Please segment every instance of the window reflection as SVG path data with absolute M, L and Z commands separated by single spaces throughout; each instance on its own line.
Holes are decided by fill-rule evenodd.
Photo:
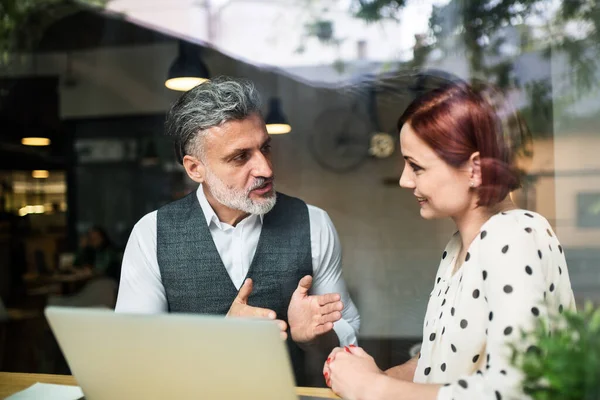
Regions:
M 359 338 L 384 368 L 408 360 L 410 349 L 421 340 L 425 310 L 441 250 L 453 228 L 447 221 L 423 224 L 411 196 L 397 187 L 401 169 L 396 121 L 413 98 L 450 80 L 485 80 L 499 87 L 524 118 L 533 138 L 523 165 L 523 187 L 511 194 L 518 206 L 541 213 L 550 221 L 564 248 L 578 307 L 588 300 L 600 305 L 600 150 L 599 37 L 598 5 L 592 1 L 471 1 L 448 0 L 371 2 L 347 1 L 164 1 L 113 0 L 72 3 L 48 2 L 23 1 L 18 13 L 7 15 L 7 26 L 0 31 L 0 179 L 2 186 L 0 207 L 2 239 L 0 249 L 8 261 L 0 266 L 0 298 L 9 308 L 41 311 L 48 297 L 82 289 L 34 281 L 29 277 L 56 273 L 77 250 L 79 237 L 99 223 L 121 253 L 134 225 L 143 215 L 196 189 L 176 160 L 170 139 L 164 136 L 164 115 L 181 93 L 165 88 L 169 70 L 184 48 L 212 75 L 244 76 L 255 82 L 263 99 L 263 115 L 269 115 L 269 98 L 273 98 L 292 131 L 272 137 L 273 160 L 278 176 L 278 190 L 297 196 L 327 211 L 337 228 L 343 249 L 344 277 L 362 318 Z M 57 349 L 40 340 L 28 343 L 21 331 L 8 331 L 4 352 L 0 349 L 0 369 L 29 372 L 69 372 Z M 23 146 L 23 138 L 49 138 L 49 146 Z M 316 384 L 322 385 L 319 365 L 314 366 Z M 32 171 L 49 171 L 46 177 L 35 178 Z

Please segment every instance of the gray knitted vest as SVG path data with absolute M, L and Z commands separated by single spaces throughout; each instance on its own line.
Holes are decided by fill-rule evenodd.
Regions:
M 194 191 L 188 195 L 159 209 L 157 215 L 157 258 L 170 312 L 213 314 L 225 315 L 238 292 L 224 266 L 210 233 L 204 214 Z M 272 309 L 277 313 L 277 318 L 287 322 L 287 310 L 290 299 L 301 278 L 306 275 L 312 275 L 312 263 L 309 214 L 306 204 L 298 199 L 277 193 L 277 202 L 273 209 L 264 216 L 262 229 L 255 254 L 246 276 L 254 281 L 253 290 L 248 300 L 249 305 Z M 288 339 L 288 346 L 298 386 L 305 381 L 304 354 L 292 340 Z

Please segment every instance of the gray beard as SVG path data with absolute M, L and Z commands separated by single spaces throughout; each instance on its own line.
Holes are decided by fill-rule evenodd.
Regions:
M 252 186 L 246 190 L 239 190 L 228 186 L 214 174 L 209 168 L 205 166 L 206 174 L 205 178 L 207 188 L 215 199 L 220 203 L 228 208 L 241 211 L 249 214 L 258 215 L 266 214 L 275 206 L 276 200 L 275 187 L 273 181 L 273 191 L 268 197 L 262 197 L 261 201 L 254 200 L 249 197 L 251 191 L 262 186 L 265 182 L 265 178 L 257 178 Z

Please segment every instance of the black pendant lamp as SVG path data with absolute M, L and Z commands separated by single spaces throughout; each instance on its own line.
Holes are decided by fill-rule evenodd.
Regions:
M 168 77 L 164 85 L 171 90 L 182 91 L 187 91 L 200 84 L 207 81 L 210 75 L 207 67 L 200 57 L 200 47 L 184 41 L 179 41 L 179 52 L 178 56 L 170 67 L 168 73 Z
M 268 134 L 286 134 L 291 131 L 291 127 L 288 122 L 283 113 L 281 107 L 281 100 L 277 97 L 272 97 L 269 102 L 269 110 L 265 121 Z

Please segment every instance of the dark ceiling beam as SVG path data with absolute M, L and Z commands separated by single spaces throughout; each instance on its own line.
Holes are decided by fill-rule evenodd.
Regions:
M 16 51 L 55 52 L 70 52 L 109 47 L 140 45 L 173 41 L 175 39 L 156 30 L 137 25 L 127 20 L 126 16 L 113 12 L 93 9 L 88 7 L 77 5 L 70 5 L 69 11 L 63 17 L 60 13 L 56 13 L 60 18 L 55 21 L 44 21 L 41 26 L 45 26 L 44 31 L 39 34 L 41 38 L 32 44 L 33 48 L 27 48 L 25 44 L 29 42 L 28 37 L 23 36 L 38 29 L 40 22 L 51 17 L 47 15 L 54 15 L 47 10 L 41 11 L 41 15 L 35 15 L 31 16 L 29 24 L 19 29 L 20 34 L 14 39 L 17 46 Z

